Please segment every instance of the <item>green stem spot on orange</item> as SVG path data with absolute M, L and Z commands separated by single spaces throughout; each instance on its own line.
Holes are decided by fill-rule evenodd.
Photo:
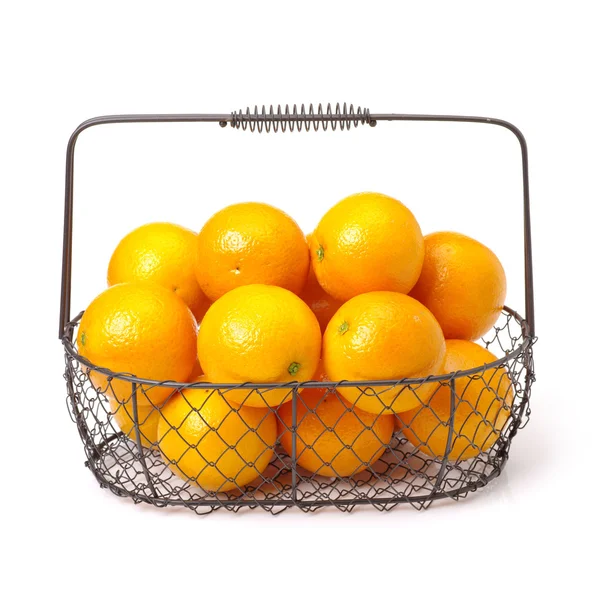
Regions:
M 296 362 L 294 362 L 289 365 L 288 370 L 289 374 L 293 376 L 297 374 L 299 370 L 301 365 Z
M 340 326 L 338 329 L 339 333 L 342 335 L 346 333 L 347 332 L 349 328 L 349 325 L 345 320 Z
M 324 257 L 324 250 L 322 245 L 320 245 L 316 252 L 317 258 L 317 259 L 320 263 L 323 259 Z
M 80 340 L 81 338 L 81 345 L 84 346 L 85 346 L 86 342 L 86 334 L 87 333 L 83 332 L 81 334 Z

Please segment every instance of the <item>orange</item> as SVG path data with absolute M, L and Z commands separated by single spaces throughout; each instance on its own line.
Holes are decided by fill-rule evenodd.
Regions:
M 451 232 L 438 232 L 425 236 L 425 258 L 420 278 L 411 292 L 412 296 L 424 304 L 433 312 L 441 326 L 447 339 L 459 339 L 474 340 L 480 338 L 494 325 L 501 313 L 506 295 L 506 277 L 501 263 L 491 250 L 477 241 L 462 234 Z
M 196 358 L 192 371 L 188 377 L 187 381 L 192 382 L 198 380 L 203 374 L 203 373 L 199 360 Z
M 324 332 L 329 321 L 341 305 L 342 301 L 335 299 L 324 290 L 320 285 L 317 279 L 311 264 L 309 270 L 306 282 L 303 289 L 299 295 L 302 300 L 304 300 L 314 313 L 318 319 L 322 332 Z M 307 241 L 310 245 L 310 233 L 307 237 Z
M 308 248 L 304 235 L 294 220 L 281 210 L 263 203 L 242 203 L 229 206 L 212 216 L 199 233 L 196 258 L 196 277 L 204 293 L 213 301 L 232 289 L 245 285 L 258 283 L 280 286 L 298 294 L 302 289 L 308 273 L 309 259 Z
M 107 368 L 115 372 L 132 374 L 140 378 L 162 381 L 186 381 L 193 369 L 196 357 L 196 322 L 190 310 L 178 296 L 165 288 L 153 283 L 124 283 L 108 288 L 93 300 L 83 315 L 77 334 L 78 352 L 96 366 Z M 122 403 L 129 399 L 132 393 L 132 384 L 116 378 L 107 383 L 107 378 L 96 371 L 91 371 L 90 377 L 95 386 L 104 389 L 108 395 L 114 396 Z M 139 403 L 159 405 L 172 393 L 172 388 L 142 385 L 138 389 L 137 398 Z
M 186 389 L 175 395 L 162 410 L 162 416 L 158 425 L 159 448 L 169 467 L 175 474 L 208 491 L 224 492 L 241 488 L 260 476 L 270 462 L 277 436 L 276 414 L 265 408 L 239 407 L 226 401 L 217 389 Z
M 325 372 L 323 364 L 323 363 L 322 359 L 318 364 L 317 369 L 313 375 L 311 380 L 314 381 L 329 382 L 330 380 L 328 376 Z
M 321 337 L 318 321 L 307 305 L 289 290 L 274 286 L 255 284 L 237 288 L 224 295 L 209 308 L 199 329 L 198 342 L 198 355 L 203 371 L 211 381 L 219 383 L 278 383 L 310 380 L 315 372 L 319 361 L 321 345 Z M 276 406 L 291 399 L 291 389 L 283 389 L 260 392 L 249 390 L 235 390 L 227 392 L 227 399 L 253 406 Z
M 145 447 L 151 447 L 157 443 L 157 430 L 160 413 L 158 408 L 148 404 L 139 404 L 137 408 L 141 444 Z M 110 408 L 115 421 L 118 426 L 132 441 L 136 442 L 136 433 L 134 423 L 134 417 L 133 404 L 131 400 L 120 402 L 110 395 L 109 400 Z
M 417 281 L 421 270 L 424 254 L 424 245 L 421 230 L 411 211 L 398 200 L 382 194 L 369 192 L 352 195 L 340 201 L 324 215 L 313 234 L 310 246 L 311 261 L 318 281 L 325 291 L 337 299 L 346 300 L 363 293 L 374 291 L 388 291 L 408 293 Z
M 490 448 L 499 437 L 500 432 L 508 420 L 514 397 L 511 380 L 508 372 L 503 366 L 486 370 L 474 375 L 455 378 L 456 394 L 455 414 L 449 458 L 454 461 L 471 458 Z M 444 456 L 450 430 L 449 426 L 451 402 L 451 393 L 449 385 L 439 387 L 426 406 L 402 413 L 398 417 L 403 423 L 402 431 L 407 439 L 417 448 L 426 454 L 440 458 Z M 494 362 L 498 359 L 489 351 L 470 341 L 458 340 L 446 340 L 447 349 L 443 369 L 445 373 L 466 370 Z
M 393 292 L 370 292 L 351 299 L 341 307 L 330 321 L 323 339 L 323 360 L 325 371 L 332 381 L 344 380 L 359 381 L 384 379 L 389 380 L 424 377 L 441 373 L 445 350 L 445 342 L 441 328 L 429 310 L 411 297 Z M 399 412 L 411 409 L 427 399 L 437 384 L 428 383 L 418 386 L 362 386 L 337 388 L 340 393 L 360 409 L 376 414 Z
M 111 257 L 108 269 L 108 286 L 121 283 L 149 281 L 164 286 L 179 295 L 192 311 L 197 320 L 200 320 L 208 307 L 209 303 L 199 286 L 194 273 L 194 265 L 197 240 L 197 235 L 190 230 L 175 224 L 158 222 L 147 224 L 132 231 L 121 240 Z
M 322 388 L 308 388 L 301 391 L 297 400 L 296 429 L 296 451 L 297 461 L 300 466 L 313 473 L 329 477 L 349 477 L 362 471 L 378 460 L 391 440 L 394 416 L 390 415 L 375 415 L 353 407 L 347 403 L 335 393 Z M 287 453 L 292 456 L 292 403 L 287 403 L 278 409 L 280 440 Z

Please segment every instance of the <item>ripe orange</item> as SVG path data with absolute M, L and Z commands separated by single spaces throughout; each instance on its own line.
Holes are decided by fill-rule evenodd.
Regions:
M 187 382 L 191 382 L 195 381 L 203 375 L 203 373 L 199 360 L 196 358 L 193 369 L 188 377 Z
M 501 263 L 491 250 L 477 241 L 462 234 L 451 232 L 438 232 L 425 236 L 425 258 L 420 278 L 411 292 L 412 296 L 427 306 L 434 314 L 441 326 L 447 339 L 459 339 L 474 340 L 482 336 L 494 325 L 501 313 L 506 295 L 506 277 Z
M 142 445 L 149 448 L 157 443 L 157 430 L 160 413 L 158 408 L 148 404 L 138 404 L 137 410 L 138 414 L 138 421 L 140 432 L 140 440 Z M 134 423 L 134 415 L 133 404 L 131 400 L 121 402 L 111 395 L 109 399 L 110 408 L 116 423 L 123 433 L 125 433 L 132 441 L 136 442 L 136 433 Z
M 109 286 L 121 283 L 149 281 L 162 285 L 179 295 L 192 311 L 197 320 L 201 320 L 208 307 L 209 302 L 197 282 L 194 271 L 194 265 L 197 240 L 197 235 L 189 229 L 170 223 L 150 223 L 134 230 L 124 237 L 118 245 L 110 260 L 107 277 Z
M 332 380 L 395 380 L 439 374 L 443 364 L 445 344 L 441 328 L 429 310 L 420 303 L 406 295 L 393 292 L 370 292 L 351 299 L 341 307 L 330 321 L 323 339 L 323 358 L 325 371 Z M 427 383 L 413 389 L 407 386 L 340 387 L 339 392 L 358 407 L 373 414 L 400 412 L 414 407 L 427 399 L 437 384 Z
M 200 327 L 198 338 L 198 355 L 203 371 L 211 381 L 218 383 L 271 383 L 310 380 L 316 370 L 320 358 L 321 338 L 318 321 L 306 304 L 291 292 L 279 287 L 256 284 L 237 288 L 224 295 L 209 308 Z M 260 393 L 247 390 L 234 390 L 227 393 L 227 398 L 239 403 L 252 406 L 276 406 L 291 399 L 291 389 L 281 389 Z
M 153 283 L 123 283 L 108 288 L 93 300 L 82 317 L 77 336 L 78 352 L 97 366 L 107 368 L 118 373 L 129 373 L 141 378 L 163 381 L 172 380 L 185 382 L 193 369 L 196 357 L 196 322 L 190 310 L 177 295 L 163 287 Z M 95 386 L 106 389 L 108 396 L 113 395 L 121 402 L 128 400 L 132 393 L 132 383 L 117 379 L 107 382 L 107 378 L 96 371 L 91 371 L 90 377 Z M 137 396 L 138 402 L 158 406 L 172 393 L 172 389 L 167 387 L 139 386 Z
M 459 377 L 455 380 L 456 392 L 456 401 L 451 447 L 449 459 L 455 461 L 471 458 L 490 448 L 498 438 L 500 432 L 508 420 L 514 397 L 511 380 L 508 372 L 503 366 L 486 370 L 475 375 Z M 437 390 L 426 406 L 402 413 L 397 418 L 402 421 L 402 432 L 413 445 L 426 454 L 440 458 L 444 456 L 449 433 L 451 393 L 449 386 L 445 385 Z M 452 373 L 456 371 L 469 369 L 491 363 L 497 359 L 491 352 L 470 341 L 460 340 L 446 340 L 447 349 L 444 364 L 444 373 Z
M 329 382 L 330 380 L 324 369 L 323 362 L 321 359 L 318 364 L 317 368 L 311 379 L 313 381 Z
M 294 220 L 281 210 L 266 204 L 258 203 L 242 203 L 229 206 L 212 216 L 199 233 L 195 265 L 197 280 L 205 294 L 214 301 L 230 290 L 244 285 L 260 283 L 279 286 L 297 293 L 301 291 L 306 279 L 309 263 L 308 247 L 302 232 Z
M 311 264 L 309 270 L 306 282 L 303 289 L 299 295 L 302 300 L 309 306 L 318 319 L 322 332 L 324 332 L 329 321 L 341 305 L 342 301 L 335 298 L 329 294 L 322 288 L 317 279 Z M 307 241 L 310 246 L 311 235 L 307 235 Z
M 239 407 L 226 401 L 217 389 L 188 389 L 176 394 L 162 409 L 162 417 L 159 421 L 158 428 L 159 447 L 170 469 L 177 475 L 206 490 L 224 492 L 241 488 L 260 476 L 270 462 L 277 436 L 276 414 L 265 408 Z
M 313 234 L 310 246 L 311 261 L 319 284 L 336 299 L 347 300 L 359 294 L 374 291 L 388 291 L 408 293 L 418 279 L 423 262 L 424 246 L 421 230 L 413 214 L 401 202 L 383 194 L 373 193 L 359 193 L 341 200 L 324 215 Z
M 394 416 L 390 415 L 375 415 L 351 406 L 335 393 L 322 388 L 308 388 L 301 390 L 297 401 L 296 428 L 296 454 L 298 464 L 313 473 L 329 477 L 349 477 L 362 471 L 378 460 L 391 440 Z M 292 403 L 288 402 L 278 409 L 280 440 L 287 453 L 292 456 Z

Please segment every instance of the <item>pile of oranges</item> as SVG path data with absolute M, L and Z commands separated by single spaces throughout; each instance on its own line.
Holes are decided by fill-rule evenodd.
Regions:
M 141 443 L 161 453 L 168 467 L 184 479 L 209 491 L 237 490 L 255 480 L 268 467 L 278 441 L 290 456 L 294 444 L 298 465 L 311 473 L 331 477 L 350 477 L 371 466 L 383 454 L 396 430 L 427 455 L 443 457 L 451 434 L 450 460 L 468 459 L 492 446 L 511 411 L 510 379 L 503 368 L 486 371 L 478 379 L 456 378 L 457 405 L 452 433 L 449 429 L 450 389 L 433 381 L 404 387 L 383 382 L 445 374 L 491 363 L 497 358 L 475 342 L 498 320 L 506 295 L 506 278 L 500 261 L 484 244 L 458 233 L 441 232 L 423 236 L 417 220 L 404 203 L 379 193 L 361 193 L 346 197 L 328 210 L 312 233 L 306 236 L 291 217 L 275 207 L 259 203 L 233 204 L 212 216 L 198 234 L 172 223 L 151 223 L 132 231 L 117 245 L 108 265 L 108 288 L 95 298 L 83 315 L 77 334 L 78 353 L 96 366 L 161 382 L 203 382 L 217 384 L 272 384 L 321 380 L 323 387 L 301 388 L 297 403 L 292 403 L 292 389 L 273 385 L 263 390 L 237 386 L 175 390 L 167 385 L 139 385 L 135 393 Z M 115 423 L 135 440 L 131 382 L 89 369 L 90 381 L 107 396 Z M 360 385 L 327 385 L 345 380 L 371 383 Z

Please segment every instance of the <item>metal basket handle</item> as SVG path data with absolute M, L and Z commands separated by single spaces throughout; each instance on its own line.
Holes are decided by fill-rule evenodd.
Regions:
M 266 107 L 242 110 L 228 114 L 177 114 L 119 115 L 96 117 L 81 123 L 70 137 L 67 148 L 66 167 L 61 298 L 59 321 L 59 340 L 63 336 L 70 317 L 72 249 L 74 161 L 76 141 L 81 133 L 92 126 L 117 123 L 182 122 L 218 122 L 223 128 L 230 124 L 233 128 L 261 132 L 294 131 L 326 129 L 330 126 L 334 131 L 338 126 L 342 130 L 364 124 L 374 126 L 380 121 L 423 121 L 479 123 L 501 126 L 511 131 L 518 139 L 521 150 L 523 190 L 524 246 L 526 321 L 531 337 L 535 336 L 534 299 L 528 161 L 526 140 L 519 129 L 507 121 L 492 118 L 465 116 L 396 114 L 392 113 L 371 114 L 369 110 L 338 104 L 333 108 L 330 103 L 324 108 L 320 103 L 315 109 L 313 105 L 289 106 Z

